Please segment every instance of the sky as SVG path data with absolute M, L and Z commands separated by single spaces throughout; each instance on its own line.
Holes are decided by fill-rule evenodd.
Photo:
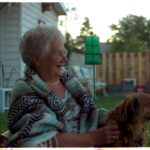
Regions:
M 114 24 L 118 24 L 119 20 L 120 20 L 130 14 L 140 16 L 142 16 L 148 19 L 150 19 L 150 0 L 15 0 L 15 2 L 61 2 L 68 6 L 72 7 L 76 7 L 77 11 L 76 14 L 79 16 L 77 21 L 68 12 L 68 19 L 65 19 L 66 24 L 65 29 L 71 33 L 74 39 L 78 34 L 79 36 L 79 31 L 83 22 L 83 17 L 88 17 L 93 28 L 93 32 L 100 37 L 100 41 L 102 42 L 106 42 L 110 37 L 113 34 L 110 28 L 110 25 Z M 14 2 L 14 0 L 8 0 L 8 2 Z M 2 2 L 7 0 L 1 0 Z
M 113 33 L 111 32 L 110 25 L 114 24 L 118 24 L 119 20 L 120 20 L 130 14 L 138 16 L 142 16 L 146 18 L 146 19 L 150 19 L 150 0 L 85 0 L 78 0 L 74 1 L 64 1 L 64 4 L 66 5 L 72 6 L 77 8 L 77 12 L 76 13 L 78 14 L 79 18 L 78 20 L 72 19 L 74 18 L 66 20 L 67 24 L 66 28 L 67 28 L 68 31 L 72 33 L 73 37 L 76 37 L 74 36 L 79 35 L 79 30 L 81 27 L 81 23 L 83 22 L 83 18 L 87 16 L 90 20 L 91 25 L 93 28 L 94 33 L 98 35 L 100 37 L 100 41 L 102 42 L 106 42 L 110 37 Z

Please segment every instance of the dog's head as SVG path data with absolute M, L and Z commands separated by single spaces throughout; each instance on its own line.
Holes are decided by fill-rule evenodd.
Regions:
M 139 121 L 144 123 L 145 122 L 149 120 L 150 120 L 150 96 L 149 94 L 141 93 L 134 93 L 127 95 L 116 107 L 116 108 L 111 111 L 109 116 L 110 116 L 112 120 L 114 120 L 118 122 L 135 123 L 139 122 Z
M 139 145 L 141 146 L 145 143 L 146 139 L 146 124 L 150 119 L 150 94 L 140 93 L 133 93 L 128 95 L 111 111 L 110 112 L 109 114 L 106 122 L 112 121 L 116 121 L 116 122 L 118 125 L 121 132 L 120 139 L 118 140 L 116 145 L 121 146 L 135 146 Z

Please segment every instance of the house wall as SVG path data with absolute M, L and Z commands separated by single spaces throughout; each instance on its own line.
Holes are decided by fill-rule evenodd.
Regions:
M 42 12 L 42 8 L 41 3 L 22 3 L 21 8 L 21 33 L 22 35 L 29 29 L 37 25 L 38 25 L 38 21 L 40 20 L 44 22 L 44 23 L 48 25 L 52 25 L 57 26 L 58 17 L 56 13 L 53 11 L 48 11 Z
M 0 70 L 0 87 L 9 87 L 13 86 L 14 82 L 19 76 L 19 69 L 18 71 L 19 65 L 18 59 L 19 55 L 18 49 L 19 33 L 19 13 L 19 9 L 18 5 L 5 5 L 0 11 L 0 59 L 1 63 Z M 2 64 L 4 68 L 4 77 L 2 77 Z

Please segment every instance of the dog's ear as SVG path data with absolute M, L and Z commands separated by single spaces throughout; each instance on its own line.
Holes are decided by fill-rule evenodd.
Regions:
M 139 102 L 139 101 L 137 97 L 133 96 L 130 102 L 128 103 L 126 113 L 126 120 L 128 121 L 132 121 L 137 114 L 139 110 L 139 105 L 140 107 Z

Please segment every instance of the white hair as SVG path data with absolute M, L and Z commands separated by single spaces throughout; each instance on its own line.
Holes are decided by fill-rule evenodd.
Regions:
M 62 34 L 58 29 L 57 27 L 41 26 L 36 26 L 36 27 L 31 29 L 24 34 L 21 40 L 20 45 L 20 51 L 22 58 L 24 62 L 25 63 L 29 66 L 33 66 L 33 56 L 36 55 L 40 57 L 43 57 L 47 55 L 49 51 L 53 50 L 52 49 L 52 45 L 54 41 L 59 42 L 64 44 L 65 42 L 65 38 Z

